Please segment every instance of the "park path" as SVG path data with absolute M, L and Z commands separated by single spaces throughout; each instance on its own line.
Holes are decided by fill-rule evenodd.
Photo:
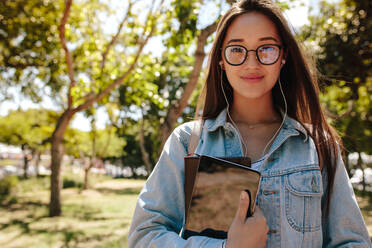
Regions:
M 144 185 L 145 181 L 143 180 L 128 180 L 112 179 L 114 180 L 109 180 L 93 185 L 94 189 L 107 188 L 117 190 L 133 188 L 142 188 Z

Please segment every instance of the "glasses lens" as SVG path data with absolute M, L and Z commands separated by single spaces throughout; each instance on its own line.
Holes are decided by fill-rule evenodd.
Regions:
M 272 45 L 266 45 L 259 47 L 257 51 L 259 61 L 263 64 L 271 64 L 275 62 L 278 58 L 280 54 L 280 49 L 278 46 Z
M 229 64 L 236 65 L 242 64 L 246 56 L 247 51 L 246 50 L 244 47 L 238 46 L 230 46 L 225 49 L 225 58 Z

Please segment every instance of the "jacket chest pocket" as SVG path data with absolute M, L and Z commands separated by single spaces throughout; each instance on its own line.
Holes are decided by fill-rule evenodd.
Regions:
M 323 190 L 320 170 L 311 170 L 309 171 L 304 171 L 288 174 L 285 178 L 285 208 L 287 220 L 290 226 L 295 230 L 301 232 L 311 232 L 320 230 L 321 226 L 321 198 Z

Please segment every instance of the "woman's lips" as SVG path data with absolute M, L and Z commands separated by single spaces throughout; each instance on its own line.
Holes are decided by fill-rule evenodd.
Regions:
M 255 82 L 259 82 L 265 77 L 261 75 L 252 74 L 252 75 L 241 76 L 241 78 L 245 81 L 253 83 Z

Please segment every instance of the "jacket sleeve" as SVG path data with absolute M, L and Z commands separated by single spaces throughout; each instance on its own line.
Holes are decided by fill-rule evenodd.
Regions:
M 372 247 L 370 238 L 360 210 L 357 203 L 354 192 L 345 168 L 340 152 L 337 158 L 337 163 L 333 187 L 330 199 L 329 213 L 328 217 L 323 216 L 322 222 L 323 228 L 323 247 L 354 247 L 352 248 L 361 247 L 366 248 Z M 325 206 L 327 198 L 328 187 L 326 170 L 323 170 L 322 177 L 323 175 L 323 184 L 325 188 L 322 202 Z
M 128 242 L 130 248 L 139 247 L 149 248 L 164 247 L 176 248 L 187 247 L 194 247 L 215 248 L 221 247 L 224 240 L 198 236 L 191 237 L 186 240 L 180 237 L 179 235 L 184 223 L 184 156 L 186 156 L 186 148 L 182 141 L 181 128 L 177 128 L 170 136 L 165 144 L 159 160 L 141 192 L 138 199 L 131 225 L 129 233 Z

